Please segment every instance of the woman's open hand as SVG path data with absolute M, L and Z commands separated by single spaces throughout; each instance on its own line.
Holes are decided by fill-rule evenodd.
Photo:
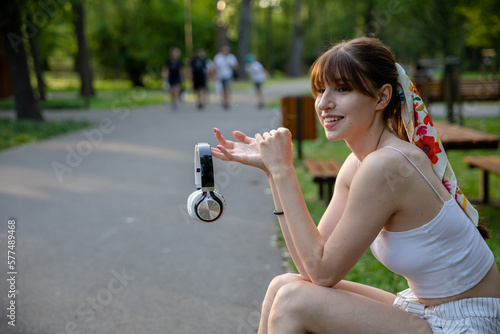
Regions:
M 239 141 L 234 141 L 226 140 L 219 129 L 215 128 L 215 136 L 219 143 L 218 147 L 211 149 L 213 156 L 222 160 L 229 161 L 233 161 L 261 169 L 267 172 L 267 169 L 262 160 L 258 145 L 255 139 L 247 136 L 243 133 L 236 130 L 232 132 L 233 136 Z

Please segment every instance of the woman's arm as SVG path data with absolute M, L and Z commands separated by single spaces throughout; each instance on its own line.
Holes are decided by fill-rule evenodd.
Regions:
M 349 194 L 350 185 L 358 166 L 358 160 L 352 152 L 342 164 L 335 182 L 333 196 L 318 224 L 318 229 L 325 241 L 329 238 L 331 234 L 337 225 L 344 211 Z
M 289 147 L 291 135 L 287 129 L 281 128 L 256 137 L 264 164 L 273 178 L 282 206 L 291 238 L 301 262 L 312 282 L 319 285 L 332 286 L 339 282 L 352 268 L 368 248 L 389 218 L 396 210 L 397 204 L 395 198 L 383 176 L 390 166 L 385 160 L 374 159 L 370 156 L 365 159 L 362 166 L 357 170 L 349 189 L 344 209 L 338 222 L 333 228 L 330 236 L 325 240 L 311 218 L 305 204 L 293 166 L 293 149 Z
M 305 281 L 310 281 L 310 279 L 305 268 L 304 267 L 298 254 L 292 239 L 288 226 L 286 215 L 277 215 L 281 230 L 289 253 L 299 273 Z M 283 209 L 276 186 L 271 174 L 267 174 L 270 185 L 272 192 L 274 202 L 276 211 L 281 212 Z
M 218 129 L 214 129 L 216 137 L 220 145 L 219 145 L 217 149 L 213 148 L 212 151 L 213 156 L 223 160 L 240 162 L 240 163 L 261 169 L 265 172 L 268 178 L 274 201 L 276 211 L 282 211 L 282 205 L 274 181 L 272 177 L 263 164 L 257 144 L 254 138 L 249 137 L 238 131 L 233 131 L 233 135 L 240 143 L 226 140 Z M 310 280 L 304 268 L 296 251 L 290 235 L 286 221 L 286 217 L 282 215 L 277 215 L 284 238 L 291 257 L 298 271 L 305 280 Z
M 353 175 L 357 167 L 357 159 L 352 153 L 346 160 L 340 170 L 335 185 L 333 196 L 318 225 L 318 230 L 324 240 L 328 239 L 335 228 L 344 211 L 348 196 L 349 190 L 349 186 L 352 180 Z M 293 261 L 299 272 L 304 279 L 310 281 L 310 279 L 294 245 L 286 219 L 288 215 L 278 215 L 280 225 L 288 250 Z M 272 192 L 275 205 L 277 211 L 283 210 L 278 191 L 271 174 L 267 173 Z

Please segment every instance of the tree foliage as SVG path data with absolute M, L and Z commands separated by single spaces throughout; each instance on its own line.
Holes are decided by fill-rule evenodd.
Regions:
M 174 47 L 178 47 L 184 51 L 184 0 L 163 1 L 159 0 L 150 0 L 146 1 L 138 0 L 110 0 L 101 2 L 93 2 L 93 7 L 89 17 L 89 32 L 91 36 L 93 53 L 107 74 L 117 74 L 123 69 L 135 85 L 142 85 L 141 79 L 144 74 L 152 71 L 157 73 L 168 57 L 169 50 Z M 193 21 L 193 44 L 197 47 L 213 47 L 211 43 L 215 29 L 214 11 L 212 3 L 193 0 Z
M 467 32 L 466 43 L 470 47 L 497 48 L 498 50 L 500 43 L 500 1 L 496 0 L 483 0 L 476 2 L 471 2 L 461 5 L 459 8 L 460 13 L 467 19 L 464 26 Z
M 271 71 L 288 72 L 290 61 L 294 60 L 301 73 L 306 73 L 311 63 L 327 48 L 340 40 L 370 34 L 381 39 L 390 46 L 399 61 L 409 63 L 423 57 L 428 58 L 452 56 L 466 58 L 473 54 L 480 55 L 480 48 L 494 48 L 500 54 L 500 2 L 496 0 L 422 0 L 418 1 L 398 0 L 314 0 L 310 1 L 284 0 L 190 0 L 193 48 L 204 48 L 208 57 L 213 58 L 221 41 L 218 37 L 219 29 L 227 34 L 223 40 L 229 42 L 233 52 L 241 58 L 247 51 L 252 53 Z M 111 78 L 127 76 L 134 85 L 143 85 L 146 74 L 158 76 L 171 48 L 178 47 L 182 50 L 184 60 L 191 56 L 185 52 L 185 23 L 186 15 L 185 0 L 106 0 L 108 1 L 86 1 L 86 28 L 93 64 L 99 74 Z M 58 8 L 50 13 L 50 19 L 37 33 L 40 61 L 46 66 L 51 63 L 46 60 L 72 57 L 78 52 L 72 24 L 73 20 L 71 3 L 57 0 Z M 242 24 L 242 5 L 250 3 L 250 25 Z M 23 0 L 32 13 L 48 2 L 32 0 Z M 240 30 L 250 26 L 250 38 L 242 38 L 247 35 Z M 294 45 L 292 41 L 296 41 L 300 31 L 300 41 Z

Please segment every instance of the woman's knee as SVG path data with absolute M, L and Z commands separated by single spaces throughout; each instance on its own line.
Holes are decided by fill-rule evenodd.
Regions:
M 286 273 L 288 274 L 284 274 L 274 277 L 270 283 L 268 287 L 263 305 L 263 313 L 269 314 L 276 295 L 280 289 L 288 284 L 295 282 L 301 281 L 303 280 L 300 275 L 291 273 Z
M 296 282 L 299 281 L 303 281 L 302 277 L 298 274 L 290 273 L 286 273 L 281 275 L 280 275 L 273 278 L 269 285 L 268 290 L 274 291 L 276 292 L 282 287 L 290 283 Z
M 302 313 L 307 302 L 307 288 L 311 283 L 302 280 L 298 281 L 290 282 L 284 285 L 277 291 L 271 310 L 269 318 L 269 322 L 276 326 L 284 322 L 289 323 L 296 321 L 299 321 L 300 316 Z

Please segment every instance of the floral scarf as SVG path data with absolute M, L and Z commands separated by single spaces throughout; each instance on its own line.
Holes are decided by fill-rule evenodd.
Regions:
M 439 137 L 428 112 L 416 88 L 413 83 L 408 77 L 402 67 L 396 63 L 399 75 L 398 82 L 400 86 L 397 91 L 401 99 L 402 111 L 402 117 L 410 142 L 416 145 L 426 153 L 432 165 L 435 174 L 441 179 L 443 184 L 450 193 L 456 200 L 460 206 L 475 225 L 478 226 L 479 215 L 475 208 L 468 201 L 458 186 L 456 178 Z

